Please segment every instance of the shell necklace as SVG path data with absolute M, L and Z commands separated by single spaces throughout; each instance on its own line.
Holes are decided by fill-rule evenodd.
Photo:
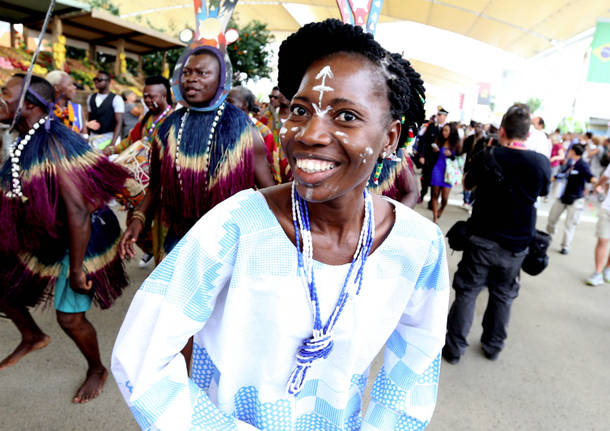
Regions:
M 24 138 L 17 137 L 11 146 L 9 153 L 9 157 L 11 161 L 11 176 L 12 180 L 11 187 L 11 191 L 7 192 L 6 196 L 10 198 L 20 198 L 24 203 L 27 199 L 22 192 L 22 188 L 20 178 L 20 173 L 21 169 L 20 160 L 21 155 L 26 146 L 39 128 L 48 120 L 49 116 L 45 116 L 35 123 L 32 127 L 26 134 Z
M 183 182 L 181 174 L 181 168 L 179 162 L 180 146 L 185 125 L 191 109 L 187 109 L 182 117 L 175 147 L 174 163 L 180 186 L 181 191 L 184 191 L 183 186 Z M 206 151 L 204 157 L 206 161 L 206 174 L 208 173 L 210 157 L 210 152 L 216 127 L 225 108 L 225 103 L 222 103 L 217 111 L 211 126 L 208 138 Z M 206 179 L 206 185 L 207 183 L 207 177 Z

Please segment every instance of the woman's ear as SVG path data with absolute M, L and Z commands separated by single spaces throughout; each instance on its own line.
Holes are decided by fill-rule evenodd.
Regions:
M 399 141 L 401 133 L 402 127 L 402 123 L 398 120 L 393 120 L 389 125 L 386 131 L 386 136 L 385 134 L 386 141 L 383 147 L 382 151 L 388 155 L 392 154 L 396 151 Z

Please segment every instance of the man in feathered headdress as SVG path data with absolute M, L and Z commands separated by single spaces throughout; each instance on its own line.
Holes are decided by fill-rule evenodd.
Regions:
M 201 22 L 193 40 L 177 63 L 173 78 L 174 94 L 178 102 L 186 106 L 170 115 L 161 126 L 151 148 L 151 173 L 148 191 L 121 240 L 120 248 L 121 256 L 135 256 L 134 244 L 147 221 L 154 218 L 153 227 L 156 256 L 155 261 L 159 263 L 191 227 L 211 208 L 239 191 L 257 186 L 262 188 L 275 184 L 266 159 L 266 152 L 262 138 L 246 114 L 225 101 L 230 89 L 232 70 L 226 51 L 224 30 L 237 1 L 225 1 L 220 9 L 207 8 L 199 1 L 195 0 L 197 23 Z

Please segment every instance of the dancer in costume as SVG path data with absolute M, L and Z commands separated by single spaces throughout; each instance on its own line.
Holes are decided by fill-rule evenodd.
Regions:
M 189 106 L 175 111 L 162 124 L 152 144 L 151 154 L 150 181 L 147 192 L 122 238 L 120 246 L 121 257 L 133 257 L 135 253 L 133 245 L 147 222 L 153 218 L 153 238 L 155 253 L 155 262 L 159 263 L 164 257 L 197 221 L 216 205 L 239 191 L 257 186 L 264 187 L 275 185 L 267 163 L 265 148 L 259 133 L 247 115 L 237 108 L 225 101 L 230 89 L 232 71 L 223 43 L 224 35 L 214 46 L 205 44 L 210 40 L 196 38 L 179 61 L 174 76 L 174 94 L 180 103 Z
M 291 181 L 292 177 L 289 165 L 281 146 L 276 142 L 274 133 L 264 124 L 251 115 L 251 119 L 261 134 L 267 151 L 267 157 L 275 183 L 279 184 Z M 231 89 L 230 93 L 227 99 L 229 102 L 243 111 L 247 114 L 251 113 L 256 114 L 259 108 L 256 106 L 254 94 L 248 89 L 242 86 L 238 86 Z
M 84 315 L 94 301 L 102 308 L 108 308 L 126 286 L 127 281 L 117 250 L 120 233 L 119 221 L 103 203 L 120 190 L 128 173 L 92 150 L 80 136 L 52 117 L 54 89 L 45 79 L 33 76 L 16 126 L 19 136 L 12 145 L 10 157 L 0 171 L 0 221 L 3 231 L 0 241 L 0 312 L 12 320 L 21 333 L 22 341 L 14 351 L 0 363 L 0 370 L 13 365 L 29 352 L 45 347 L 50 340 L 37 325 L 27 309 L 47 301 L 53 296 L 59 324 L 84 355 L 88 364 L 87 376 L 72 401 L 83 404 L 100 394 L 108 373 L 101 361 L 95 329 Z M 0 122 L 10 123 L 15 115 L 24 82 L 24 75 L 14 75 L 2 89 L 3 104 L 0 110 Z
M 291 113 L 282 139 L 296 180 L 260 191 L 246 190 L 228 199 L 205 215 L 148 278 L 134 297 L 113 350 L 112 369 L 121 392 L 142 429 L 200 430 L 249 429 L 298 431 L 377 429 L 381 430 L 424 429 L 434 410 L 449 293 L 444 238 L 438 227 L 401 203 L 369 193 L 365 187 L 379 156 L 395 151 L 401 131 L 401 117 L 405 116 L 405 127 L 413 127 L 423 119 L 423 82 L 407 61 L 389 53 L 360 28 L 334 20 L 305 25 L 282 44 L 279 55 L 279 82 L 281 90 L 292 97 Z M 364 416 L 361 407 L 370 364 L 385 344 L 384 364 L 375 381 L 370 404 Z M 187 374 L 184 358 L 177 354 L 190 336 L 194 336 L 192 379 Z
M 125 188 L 117 199 L 128 208 L 127 225 L 131 223 L 135 209 L 139 206 L 145 194 L 149 182 L 150 168 L 149 162 L 151 144 L 154 140 L 160 127 L 168 116 L 173 112 L 171 92 L 169 81 L 161 76 L 152 76 L 145 79 L 145 86 L 143 90 L 143 100 L 148 109 L 142 120 L 135 125 L 127 137 L 118 146 L 106 148 L 126 157 L 118 157 L 117 162 L 123 162 L 135 169 Z M 139 235 L 137 245 L 145 252 L 139 263 L 140 268 L 152 264 L 155 253 L 151 228 L 152 218 L 147 221 L 145 228 Z M 122 153 L 136 143 L 137 148 L 131 148 L 131 153 L 125 154 Z M 131 166 L 134 162 L 138 166 Z
M 86 131 L 82 106 L 72 101 L 76 93 L 76 87 L 71 76 L 63 71 L 55 70 L 48 73 L 44 78 L 53 86 L 55 93 L 55 105 L 53 115 L 58 119 L 62 121 L 64 125 L 78 133 L 85 133 Z
M 152 142 L 164 120 L 173 112 L 170 83 L 167 79 L 161 76 L 150 76 L 145 79 L 145 83 L 142 99 L 148 110 L 141 120 L 136 123 L 126 138 L 122 140 L 120 144 L 114 147 L 112 154 L 120 154 L 134 143 L 141 140 L 146 140 L 148 143 Z

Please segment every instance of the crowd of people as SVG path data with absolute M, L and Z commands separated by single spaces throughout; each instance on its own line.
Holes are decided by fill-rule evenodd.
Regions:
M 429 423 L 435 403 L 441 357 L 455 365 L 464 353 L 478 295 L 487 286 L 490 297 L 483 320 L 482 350 L 486 358 L 496 360 L 505 345 L 511 305 L 519 290 L 519 274 L 536 235 L 536 204 L 548 194 L 553 201 L 546 231 L 553 235 L 562 212 L 568 212 L 560 252 L 566 255 L 587 199 L 594 199 L 610 183 L 610 142 L 590 135 L 545 133 L 545 122 L 520 103 L 509 108 L 499 125 L 447 122 L 449 112 L 442 107 L 425 123 L 425 90 L 420 76 L 402 56 L 388 52 L 360 28 L 333 19 L 304 26 L 282 44 L 279 55 L 279 81 L 263 104 L 245 86 L 232 87 L 222 46 L 197 45 L 181 66 L 177 93 L 161 75 L 145 78 L 141 101 L 132 91 L 119 95 L 110 92 L 110 74 L 100 70 L 84 107 L 74 102 L 76 89 L 70 75 L 56 70 L 25 85 L 25 75 L 16 74 L 3 88 L 0 122 L 16 124 L 17 135 L 1 173 L 0 221 L 8 232 L 0 240 L 0 312 L 16 324 L 23 340 L 0 364 L 0 371 L 15 364 L 25 355 L 46 346 L 50 341 L 28 310 L 53 298 L 59 325 L 76 344 L 88 363 L 87 376 L 72 400 L 81 404 L 99 396 L 108 374 L 100 355 L 95 329 L 85 317 L 93 302 L 107 309 L 129 284 L 121 260 L 136 257 L 136 245 L 144 252 L 140 264 L 157 266 L 135 295 L 117 339 L 112 358 L 112 371 L 122 394 L 142 429 L 323 429 L 330 424 L 339 429 L 423 429 Z M 448 311 L 449 283 L 444 236 L 437 224 L 456 185 L 463 188 L 463 205 L 471 214 L 463 233 L 463 254 L 452 282 L 456 298 Z M 610 197 L 601 204 L 594 274 L 586 281 L 593 286 L 610 281 Z M 370 362 L 383 350 L 383 367 L 376 379 L 367 412 L 360 412 Z M 123 233 L 108 202 L 119 201 L 128 213 Z M 431 222 L 411 209 L 423 201 L 430 189 Z M 26 102 L 18 104 L 23 87 Z

